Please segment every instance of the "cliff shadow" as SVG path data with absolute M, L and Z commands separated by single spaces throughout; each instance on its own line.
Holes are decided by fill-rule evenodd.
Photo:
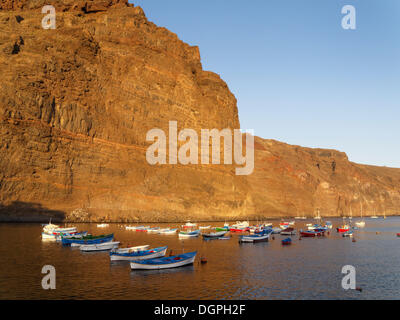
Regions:
M 64 220 L 66 213 L 62 211 L 58 210 L 54 210 L 44 207 L 40 203 L 29 202 L 15 201 L 8 205 L 0 204 L 0 222 L 48 222 L 51 217 L 52 222 L 60 222 Z

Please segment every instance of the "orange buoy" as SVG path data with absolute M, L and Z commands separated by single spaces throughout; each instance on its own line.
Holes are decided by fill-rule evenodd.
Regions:
M 202 263 L 200 264 L 204 264 L 207 263 L 207 259 L 205 257 L 201 257 L 200 262 Z
M 356 239 L 354 238 L 353 237 L 352 242 L 356 242 Z

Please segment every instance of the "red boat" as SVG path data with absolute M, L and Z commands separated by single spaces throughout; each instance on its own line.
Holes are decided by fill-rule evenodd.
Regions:
M 229 231 L 235 233 L 240 233 L 250 231 L 250 229 L 248 228 L 239 229 L 235 228 L 230 228 Z
M 400 237 L 400 233 L 397 233 L 397 237 Z
M 350 229 L 351 228 L 347 225 L 343 225 L 345 226 L 339 227 L 337 228 L 337 232 L 341 233 L 348 232 Z
M 301 237 L 314 237 L 318 236 L 319 237 L 324 235 L 324 231 L 314 231 L 308 230 L 310 231 L 301 231 L 300 233 Z

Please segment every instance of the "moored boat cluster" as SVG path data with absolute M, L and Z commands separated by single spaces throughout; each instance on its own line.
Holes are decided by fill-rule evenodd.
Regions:
M 79 247 L 82 252 L 101 251 L 109 251 L 110 261 L 129 261 L 131 269 L 163 269 L 180 267 L 194 263 L 198 251 L 174 255 L 166 256 L 168 246 L 163 246 L 151 249 L 149 245 L 143 245 L 126 248 L 119 248 L 120 242 L 114 240 L 114 234 L 91 235 L 86 231 L 78 232 L 76 227 L 69 227 L 63 228 L 53 224 L 51 222 L 43 227 L 42 240 L 52 240 L 61 242 L 65 246 Z M 195 238 L 202 236 L 204 241 L 215 240 L 230 240 L 233 234 L 238 234 L 238 243 L 252 243 L 267 242 L 277 234 L 288 237 L 281 240 L 283 246 L 291 245 L 293 236 L 298 234 L 299 239 L 306 238 L 322 237 L 330 233 L 333 228 L 332 222 L 327 221 L 324 225 L 319 217 L 319 223 L 313 223 L 306 224 L 307 230 L 295 229 L 295 221 L 280 222 L 278 227 L 274 227 L 272 223 L 259 223 L 251 226 L 248 221 L 238 222 L 231 225 L 225 223 L 223 227 L 199 226 L 195 223 L 188 222 L 179 229 L 144 226 L 125 226 L 125 230 L 163 235 L 178 235 L 179 239 Z M 355 231 L 360 227 L 364 227 L 366 222 L 352 226 L 351 221 L 346 224 L 344 220 L 342 225 L 335 230 L 344 237 L 353 237 Z M 108 225 L 97 225 L 98 228 L 106 228 Z M 204 263 L 206 259 L 202 257 L 200 262 Z

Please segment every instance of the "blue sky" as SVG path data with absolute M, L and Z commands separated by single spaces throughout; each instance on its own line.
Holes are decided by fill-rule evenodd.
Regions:
M 203 68 L 220 74 L 237 98 L 241 128 L 255 130 L 255 134 L 261 137 L 309 147 L 333 148 L 346 152 L 352 162 L 400 167 L 400 0 L 252 0 L 247 1 L 229 0 L 138 0 L 130 2 L 143 8 L 149 20 L 174 32 L 186 43 L 200 46 Z M 341 25 L 342 15 L 341 10 L 344 5 L 352 5 L 356 8 L 357 30 L 344 30 Z

